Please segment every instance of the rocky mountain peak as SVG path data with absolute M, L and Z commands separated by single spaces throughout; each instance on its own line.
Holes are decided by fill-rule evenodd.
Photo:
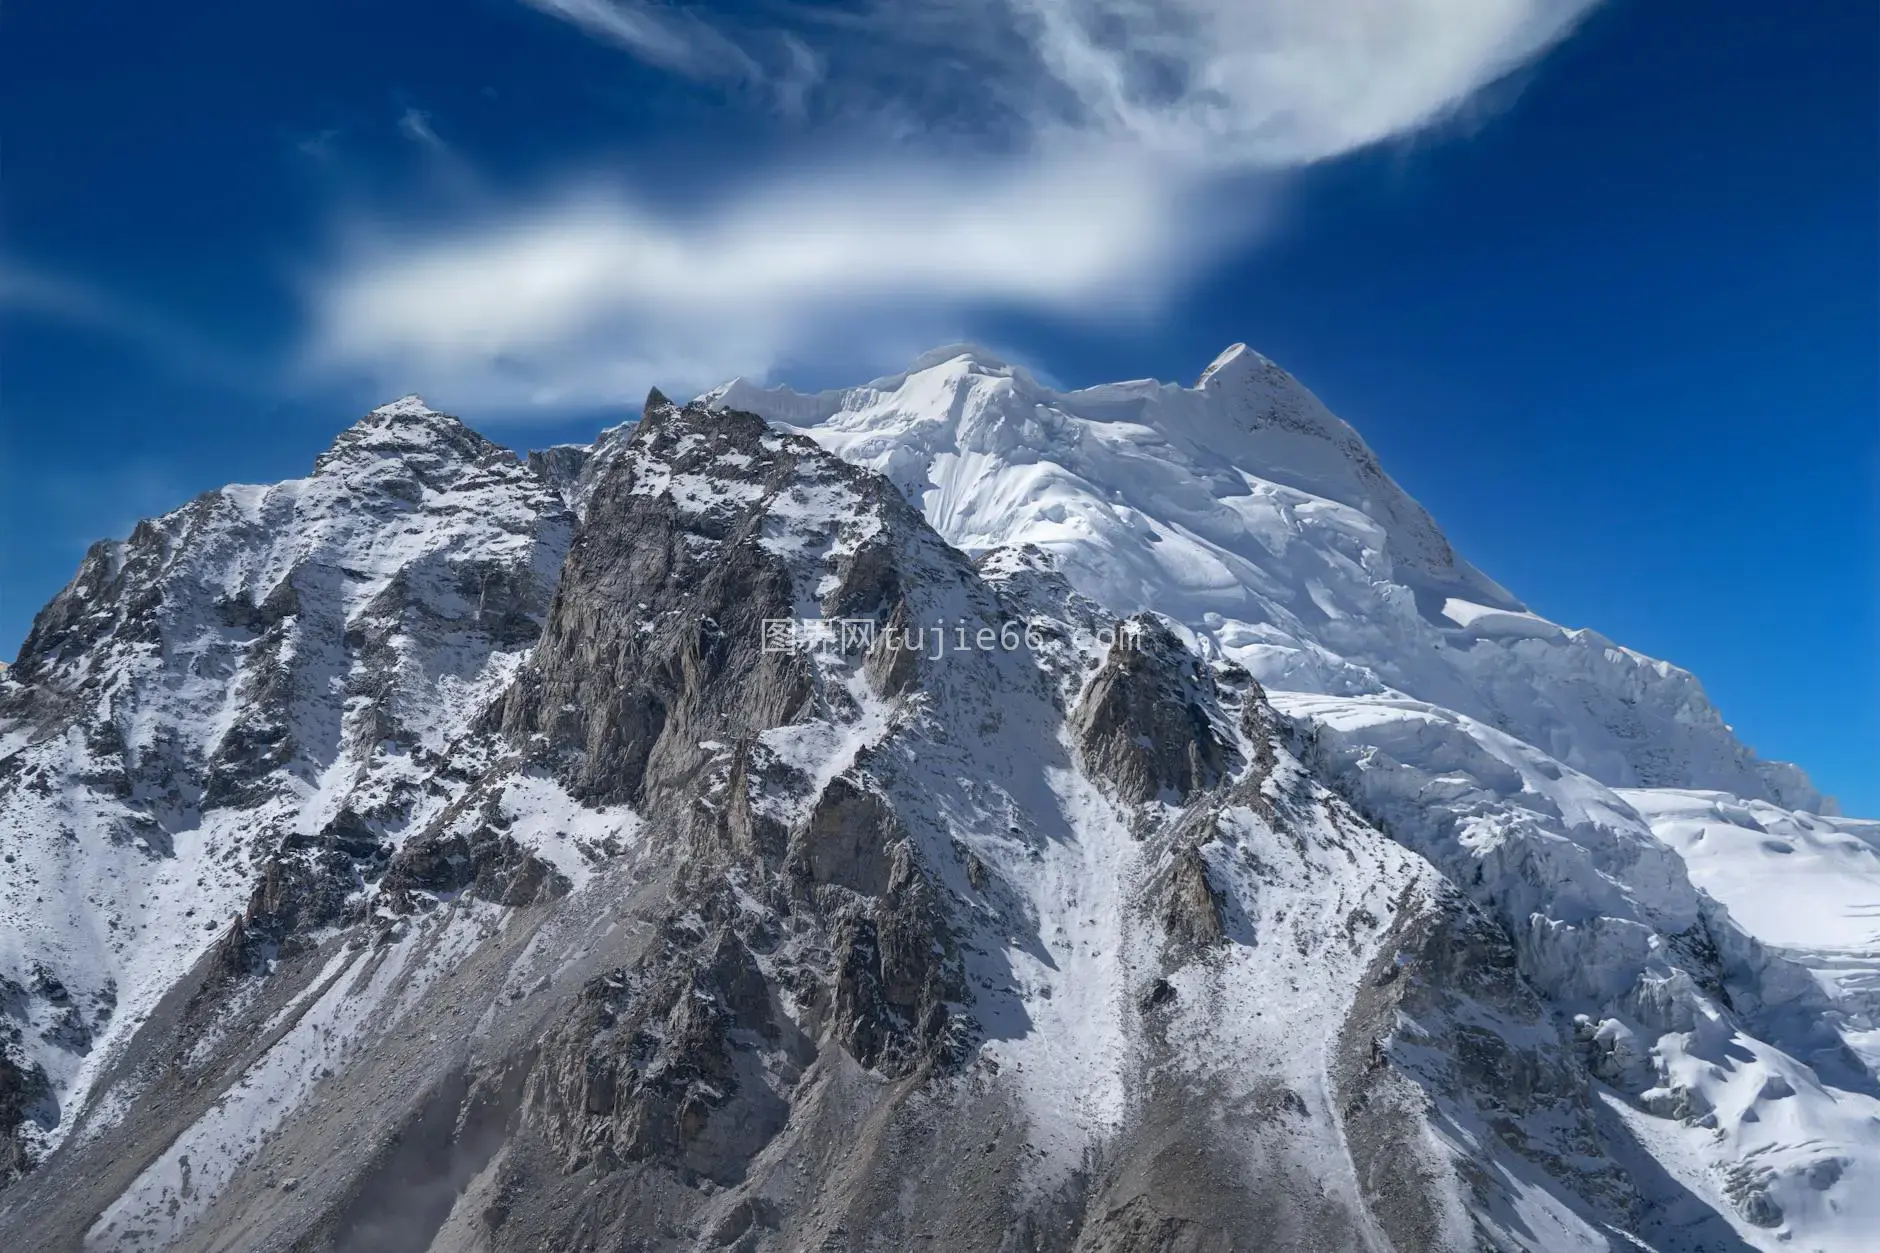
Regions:
M 392 418 L 409 416 L 418 417 L 438 414 L 419 394 L 411 393 L 370 410 L 370 417 Z
M 465 426 L 458 418 L 433 410 L 420 398 L 413 394 L 373 409 L 337 437 L 332 445 L 315 460 L 315 475 L 382 472 L 393 467 L 401 468 L 434 485 L 447 481 L 463 470 L 516 459 L 514 454 Z
M 1202 373 L 1196 383 L 1196 388 L 1207 388 L 1212 384 L 1217 386 L 1228 385 L 1234 379 L 1257 371 L 1272 363 L 1243 343 L 1234 343 L 1222 351 Z

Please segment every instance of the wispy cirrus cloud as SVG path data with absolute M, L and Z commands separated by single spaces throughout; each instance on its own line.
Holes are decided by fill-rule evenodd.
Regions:
M 1269 215 L 1275 175 L 1430 127 L 1564 38 L 1597 0 L 905 0 L 776 8 L 772 25 L 733 27 L 697 11 L 621 0 L 524 0 L 650 64 L 708 82 L 762 84 L 813 140 L 817 120 L 839 119 L 847 151 L 798 169 L 745 178 L 676 215 L 623 182 L 571 176 L 561 194 L 507 205 L 428 233 L 357 231 L 312 293 L 309 367 L 366 372 L 386 388 L 442 387 L 492 403 L 555 405 L 627 399 L 653 382 L 679 390 L 739 373 L 761 376 L 830 342 L 857 358 L 881 358 L 923 332 L 947 336 L 978 309 L 1016 307 L 1081 317 L 1140 318 L 1178 294 L 1199 266 L 1258 231 Z M 886 119 L 874 132 L 893 141 L 857 151 L 855 118 Z M 1223 211 L 1226 190 L 1238 191 L 1238 212 Z
M 633 0 L 521 0 L 525 5 L 574 25 L 593 38 L 625 50 L 648 65 L 700 81 L 734 87 L 760 99 L 785 117 L 802 117 L 809 96 L 823 75 L 824 64 L 806 41 L 782 25 L 734 27 L 721 18 L 709 18 L 684 7 Z
M 573 24 L 594 37 L 619 46 L 653 66 L 708 80 L 765 80 L 769 72 L 739 41 L 713 22 L 682 8 L 641 3 L 635 0 L 523 0 L 529 6 Z
M 29 268 L 0 257 L 0 315 L 24 316 L 60 324 L 120 341 L 174 372 L 245 392 L 264 388 L 266 372 L 238 358 L 219 345 L 188 330 L 175 320 L 82 282 Z
M 1288 165 L 1320 160 L 1420 128 L 1444 116 L 1489 82 L 1528 62 L 1567 35 L 1598 0 L 862 0 L 858 3 L 783 4 L 759 10 L 775 18 L 766 26 L 647 0 L 523 0 L 655 65 L 702 80 L 809 79 L 821 106 L 831 114 L 912 109 L 928 122 L 972 120 L 984 133 L 1027 135 L 1034 142 L 1093 135 L 1212 165 Z
M 433 149 L 443 148 L 443 143 L 433 128 L 429 112 L 413 107 L 405 107 L 398 120 L 397 129 L 402 136 L 411 141 Z
M 1570 31 L 1595 0 L 992 0 L 989 9 L 1010 9 L 1045 72 L 1072 106 L 1058 124 L 1218 165 L 1288 166 L 1319 161 L 1418 129 L 1442 118 L 1481 88 L 1545 51 Z

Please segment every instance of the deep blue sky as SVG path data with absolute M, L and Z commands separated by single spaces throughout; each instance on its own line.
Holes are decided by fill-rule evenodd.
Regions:
M 1263 228 L 1184 271 L 1153 318 L 1094 323 L 1021 299 L 950 310 L 945 328 L 989 342 L 1069 385 L 1133 376 L 1191 379 L 1227 342 L 1246 340 L 1288 367 L 1359 429 L 1468 556 L 1544 614 L 1693 669 L 1743 737 L 1765 755 L 1798 761 L 1856 814 L 1880 810 L 1880 12 L 1874 5 L 1622 0 L 1597 8 L 1569 38 L 1442 124 L 1280 175 L 1261 174 L 1244 192 Z M 221 483 L 291 477 L 361 411 L 403 389 L 398 360 L 355 369 L 308 365 L 308 300 L 364 221 L 411 242 L 504 212 L 574 170 L 618 174 L 664 205 L 836 146 L 867 157 L 870 115 L 905 108 L 935 151 L 1012 146 L 1011 127 L 935 96 L 938 80 L 831 53 L 824 73 L 868 80 L 838 104 L 789 104 L 777 83 L 670 73 L 523 3 L 295 1 L 272 5 L 10 7 L 0 48 L 4 237 L 0 242 L 0 653 L 10 654 L 91 541 Z M 411 370 L 433 399 L 516 447 L 587 437 L 621 413 L 596 391 L 530 409 L 430 366 Z M 772 373 L 798 385 L 849 383 L 900 364 L 872 341 L 815 359 L 787 352 Z M 621 396 L 673 381 L 651 366 L 618 379 Z

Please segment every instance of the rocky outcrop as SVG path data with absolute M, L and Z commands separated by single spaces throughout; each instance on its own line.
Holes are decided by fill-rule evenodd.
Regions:
M 678 408 L 656 396 L 592 491 L 583 528 L 569 554 L 539 648 L 499 710 L 497 722 L 512 742 L 554 765 L 575 795 L 592 802 L 640 802 L 688 782 L 710 757 L 703 741 L 747 737 L 790 720 L 810 696 L 802 657 L 764 650 L 764 621 L 795 618 L 795 595 L 784 560 L 764 545 L 765 502 L 790 482 L 800 452 L 784 447 L 753 417 Z M 691 481 L 713 486 L 688 492 Z
M 601 457 L 541 645 L 490 720 L 517 750 L 589 802 L 630 802 L 648 819 L 637 858 L 674 874 L 671 899 L 657 918 L 659 941 L 637 959 L 587 981 L 575 1012 L 538 1048 L 522 1125 L 574 1179 L 628 1172 L 642 1189 L 672 1178 L 737 1185 L 755 1156 L 795 1117 L 797 1079 L 819 1052 L 882 1078 L 901 1078 L 957 1062 L 966 1028 L 948 1008 L 964 996 L 957 951 L 909 828 L 863 752 L 820 784 L 776 746 L 852 723 L 860 715 L 845 675 L 870 663 L 856 655 L 825 675 L 807 654 L 767 649 L 763 620 L 802 616 L 808 588 L 826 589 L 811 611 L 854 618 L 905 613 L 910 551 L 925 545 L 951 564 L 922 521 L 889 492 L 803 441 L 779 437 L 749 416 L 673 406 L 654 395 L 640 424 Z M 715 1222 L 740 1233 L 761 1230 L 770 1204 L 755 1196 Z M 804 500 L 848 500 L 829 517 L 803 517 Z M 461 846 L 434 869 L 463 880 Z M 399 854 L 385 883 L 400 885 Z
M 823 790 L 812 807 L 806 822 L 792 840 L 791 867 L 810 883 L 838 885 L 864 895 L 877 896 L 887 892 L 896 853 L 905 851 L 905 833 L 887 800 L 853 777 L 837 776 Z
M 484 826 L 465 834 L 449 833 L 427 834 L 405 845 L 392 859 L 380 887 L 382 897 L 392 908 L 406 912 L 419 907 L 420 897 L 441 898 L 466 893 L 479 900 L 510 907 L 531 906 L 567 893 L 570 886 L 565 876 L 507 834 Z
M 14 1182 L 34 1166 L 34 1160 L 20 1131 L 30 1122 L 44 1130 L 56 1120 L 58 1111 L 47 1075 L 39 1064 L 21 1061 L 16 1055 L 19 1043 L 16 1037 L 0 1050 L 0 1189 Z M 18 1037 L 18 1026 L 3 1026 L 0 1030 Z
M 336 849 L 280 853 L 265 862 L 244 914 L 234 924 L 227 943 L 230 969 L 255 968 L 287 945 L 305 938 L 312 931 L 336 924 L 348 916 L 351 897 L 358 884 L 353 859 Z
M 591 450 L 585 445 L 559 445 L 543 450 L 531 450 L 526 457 L 527 466 L 574 508 L 580 497 L 583 478 L 591 463 Z
M 355 809 L 347 806 L 313 835 L 290 833 L 280 836 L 276 850 L 262 865 L 245 910 L 220 937 L 213 954 L 215 966 L 225 975 L 265 974 L 271 961 L 310 948 L 321 930 L 365 917 L 361 890 L 383 877 L 390 851 L 381 833 Z
M 889 1075 L 906 1075 L 923 1067 L 944 1066 L 959 1059 L 966 1024 L 953 1021 L 948 1004 L 964 995 L 952 939 L 936 915 L 930 889 L 915 864 L 910 846 L 897 845 L 886 891 L 864 911 L 850 912 L 838 923 L 834 940 L 836 967 L 832 1013 L 832 1033 L 859 1063 Z
M 1171 941 L 1190 950 L 1207 948 L 1223 943 L 1226 938 L 1219 897 L 1209 878 L 1206 862 L 1196 848 L 1188 847 L 1176 855 L 1161 888 L 1162 903 L 1160 920 Z
M 1347 1137 L 1372 1213 L 1399 1248 L 1435 1247 L 1453 1217 L 1443 1214 L 1434 1178 L 1449 1167 L 1420 1147 L 1421 1125 L 1432 1105 L 1444 1119 L 1482 1142 L 1486 1156 L 1503 1155 L 1559 1181 L 1604 1221 L 1624 1230 L 1637 1228 L 1643 1204 L 1603 1137 L 1589 1077 L 1571 1040 L 1519 975 L 1515 952 L 1505 932 L 1453 889 L 1443 888 L 1431 901 L 1405 898 L 1360 986 L 1338 1040 L 1332 1079 Z M 1460 1174 L 1471 1191 L 1470 1207 L 1486 1215 L 1512 1203 L 1499 1173 L 1469 1165 Z
M 585 984 L 573 1017 L 548 1040 L 527 1087 L 526 1110 L 564 1150 L 563 1170 L 616 1170 L 626 1163 L 652 1161 L 723 1184 L 738 1182 L 749 1161 L 782 1126 L 789 1111 L 784 1095 L 769 1088 L 765 1061 L 775 1057 L 787 1070 L 789 1058 L 779 1054 L 794 1029 L 777 1012 L 768 986 L 751 953 L 729 928 L 719 928 L 703 941 L 675 926 L 661 963 L 637 970 L 616 969 Z
M 1117 625 L 1116 640 L 1072 716 L 1071 725 L 1085 768 L 1125 802 L 1140 804 L 1164 798 L 1180 804 L 1193 793 L 1220 783 L 1230 766 L 1233 750 L 1207 713 L 1211 679 L 1167 625 L 1151 615 L 1137 615 Z
M 917 685 L 920 671 L 921 651 L 905 645 L 914 621 L 907 599 L 897 600 L 866 655 L 863 672 L 872 690 L 884 699 L 904 695 Z
M 304 480 L 211 492 L 90 551 L 73 581 L 39 616 L 18 663 L 0 682 L 0 842 L 10 873 L 0 877 L 0 915 L 51 920 L 23 934 L 21 960 L 54 968 L 82 1002 L 113 988 L 125 1011 L 109 1022 L 71 1023 L 59 1039 L 116 1049 L 195 959 L 208 954 L 223 974 L 264 972 L 286 946 L 353 918 L 397 836 L 425 822 L 470 780 L 459 773 L 478 754 L 454 742 L 537 635 L 574 520 L 560 498 L 512 454 L 411 398 L 373 412 L 341 435 Z M 41 1064 L 62 1104 L 82 1108 L 92 1068 L 74 1068 L 41 1030 L 28 1034 L 24 1061 Z M 57 1123 L 37 1144 L 55 1143 L 69 1124 Z

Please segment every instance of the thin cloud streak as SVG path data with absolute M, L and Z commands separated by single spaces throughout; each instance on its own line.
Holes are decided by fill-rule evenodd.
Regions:
M 529 6 L 576 25 L 590 35 L 623 48 L 653 66 L 702 79 L 757 79 L 763 76 L 758 63 L 743 48 L 706 21 L 684 11 L 643 5 L 626 0 L 523 0 Z
M 432 127 L 429 113 L 414 107 L 407 107 L 401 115 L 397 123 L 399 133 L 413 142 L 432 149 L 443 149 L 443 143 Z
M 233 390 L 266 394 L 270 384 L 259 371 L 165 317 L 73 280 L 27 269 L 0 258 L 0 315 L 22 316 L 59 323 L 119 340 L 177 373 Z
M 1034 144 L 1100 138 L 1206 166 L 1278 168 L 1326 159 L 1438 122 L 1481 88 L 1536 58 L 1567 36 L 1599 0 L 870 0 L 866 5 L 784 4 L 773 9 L 780 24 L 760 29 L 640 0 L 522 0 L 652 64 L 703 81 L 788 79 L 827 116 L 857 116 L 917 98 L 930 113 L 967 113 L 983 134 L 1030 136 Z
M 1445 117 L 1477 91 L 1533 59 L 1568 35 L 1597 0 L 1009 0 L 1047 76 L 1073 105 L 1064 116 L 1039 126 L 1089 133 L 1208 166 L 1282 168 L 1320 161 L 1423 128 Z

